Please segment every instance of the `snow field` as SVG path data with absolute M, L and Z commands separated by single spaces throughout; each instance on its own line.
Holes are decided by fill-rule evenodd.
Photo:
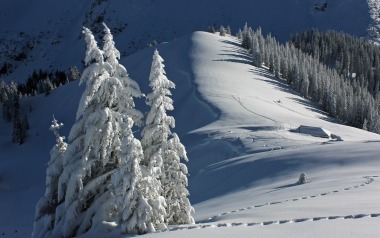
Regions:
M 378 224 L 380 207 L 377 199 L 380 195 L 379 177 L 380 173 L 379 147 L 380 136 L 375 134 L 338 124 L 312 104 L 298 95 L 281 81 L 250 65 L 248 56 L 239 48 L 235 39 L 202 32 L 196 33 L 159 46 L 160 55 L 164 58 L 168 77 L 177 85 L 173 91 L 174 109 L 172 114 L 176 120 L 176 128 L 172 130 L 178 133 L 188 152 L 189 183 L 190 199 L 195 209 L 196 225 L 169 227 L 170 232 L 146 234 L 142 237 L 245 237 L 249 236 L 270 237 L 340 237 L 372 237 L 380 232 Z M 83 89 L 74 82 L 55 90 L 46 98 L 41 95 L 27 100 L 27 104 L 35 105 L 30 117 L 31 133 L 26 144 L 20 147 L 10 144 L 8 136 L 0 136 L 1 186 L 8 191 L 0 191 L 0 218 L 0 234 L 4 232 L 4 237 L 30 237 L 36 201 L 43 194 L 46 164 L 49 157 L 48 153 L 54 143 L 54 135 L 48 131 L 52 114 L 65 125 L 60 134 L 67 135 L 74 121 L 77 106 Z M 148 92 L 148 77 L 153 49 L 148 49 L 132 55 L 124 61 L 131 78 L 139 82 L 142 92 Z M 290 132 L 301 125 L 322 127 L 343 138 L 342 142 Z M 120 235 L 108 230 L 113 224 L 108 224 L 98 230 L 109 237 L 120 237 Z M 307 173 L 309 184 L 295 185 L 301 172 Z M 9 125 L 1 124 L 0 131 L 9 132 Z M 139 100 L 136 106 L 143 105 L 143 100 Z M 137 127 L 135 133 L 140 134 Z

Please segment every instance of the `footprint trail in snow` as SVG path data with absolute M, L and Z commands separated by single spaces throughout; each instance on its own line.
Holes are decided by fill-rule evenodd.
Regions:
M 170 227 L 165 231 L 189 230 L 194 229 L 216 228 L 223 227 L 234 227 L 243 226 L 250 227 L 259 226 L 278 225 L 294 223 L 315 222 L 325 220 L 336 220 L 340 219 L 345 220 L 353 220 L 367 218 L 376 218 L 380 219 L 380 212 L 376 213 L 364 214 L 342 215 L 332 216 L 324 216 L 305 218 L 299 218 L 283 220 L 278 220 L 259 222 L 250 222 L 246 223 L 242 222 L 223 223 L 209 223 L 213 220 L 219 217 L 238 212 L 250 209 L 279 204 L 289 202 L 293 202 L 301 200 L 314 198 L 336 193 L 350 190 L 365 186 L 369 184 L 373 183 L 378 176 L 365 176 L 366 181 L 361 184 L 352 186 L 315 195 L 302 197 L 280 201 L 271 202 L 263 204 L 249 206 L 247 207 L 219 214 L 211 217 L 206 220 L 204 220 L 197 224 L 191 225 L 182 225 Z

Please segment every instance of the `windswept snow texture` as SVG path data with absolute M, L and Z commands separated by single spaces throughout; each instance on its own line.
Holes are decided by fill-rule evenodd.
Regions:
M 264 69 L 257 68 L 251 65 L 250 56 L 241 48 L 235 38 L 202 32 L 197 32 L 158 47 L 160 54 L 165 60 L 167 75 L 177 86 L 173 91 L 174 109 L 172 113 L 176 120 L 176 127 L 172 131 L 178 133 L 188 152 L 189 183 L 190 199 L 195 209 L 196 225 L 171 226 L 167 232 L 148 234 L 142 237 L 324 237 L 374 237 L 380 233 L 380 205 L 378 201 L 380 194 L 380 136 L 375 134 L 343 125 L 322 112 L 316 105 L 301 97 L 282 81 L 275 78 Z M 40 96 L 26 99 L 24 104 L 34 106 L 30 116 L 31 131 L 26 144 L 19 146 L 10 144 L 10 124 L 0 123 L 0 234 L 4 233 L 4 237 L 30 237 L 33 221 L 35 204 L 44 191 L 44 184 L 46 164 L 49 159 L 49 151 L 54 143 L 54 136 L 48 129 L 53 115 L 66 125 L 60 134 L 66 136 L 74 121 L 76 109 L 83 89 L 74 82 L 53 91 L 48 97 Z M 128 57 L 124 61 L 131 77 L 140 83 L 142 92 L 149 93 L 148 79 L 153 49 L 146 49 Z M 294 132 L 301 125 L 322 128 L 340 137 L 340 141 Z M 117 228 L 110 232 L 106 226 L 99 229 L 96 234 L 89 234 L 83 237 L 121 237 Z M 308 176 L 308 183 L 301 185 L 296 184 L 301 172 Z M 136 102 L 144 112 L 144 99 Z M 140 134 L 139 128 L 135 128 L 136 135 Z
M 246 23 L 255 28 L 261 26 L 265 34 L 270 33 L 281 41 L 288 40 L 291 35 L 304 30 L 315 28 L 322 30 L 332 29 L 349 33 L 361 37 L 367 36 L 367 29 L 373 22 L 366 0 L 230 0 L 197 0 L 193 1 L 183 0 L 86 0 L 79 1 L 73 0 L 60 1 L 36 0 L 31 4 L 25 4 L 25 0 L 0 0 L 0 66 L 5 62 L 13 64 L 16 71 L 8 76 L 3 76 L 7 81 L 14 80 L 24 82 L 34 69 L 53 70 L 65 70 L 74 65 L 80 68 L 84 52 L 84 45 L 80 32 L 83 25 L 93 30 L 100 38 L 103 21 L 109 26 L 114 34 L 120 50 L 124 56 L 140 49 L 145 48 L 154 40 L 161 42 L 169 41 L 197 30 L 205 30 L 210 26 L 230 25 L 234 33 Z M 26 52 L 26 58 L 22 61 L 13 60 L 21 52 Z

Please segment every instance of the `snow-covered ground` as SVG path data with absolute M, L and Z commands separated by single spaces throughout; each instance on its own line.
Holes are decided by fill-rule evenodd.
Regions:
M 143 237 L 318 237 L 376 237 L 380 232 L 380 199 L 380 136 L 375 134 L 342 125 L 321 111 L 316 105 L 301 97 L 283 82 L 270 75 L 266 70 L 253 67 L 246 52 L 239 47 L 235 38 L 225 37 L 203 32 L 196 32 L 157 47 L 165 61 L 168 78 L 177 84 L 173 93 L 176 130 L 186 147 L 190 161 L 187 165 L 190 172 L 189 185 L 190 199 L 196 210 L 195 216 L 196 224 L 170 227 L 170 231 L 144 235 Z M 5 237 L 30 237 L 34 215 L 35 204 L 44 191 L 44 185 L 46 164 L 49 159 L 49 151 L 55 142 L 54 135 L 48 130 L 53 115 L 65 125 L 62 135 L 67 135 L 74 121 L 76 109 L 83 89 L 73 82 L 55 90 L 47 98 L 42 95 L 24 100 L 24 106 L 32 105 L 30 116 L 31 129 L 26 144 L 19 146 L 10 143 L 11 133 L 10 124 L 0 123 L 0 233 Z M 130 56 L 123 61 L 132 78 L 139 82 L 143 92 L 148 93 L 148 78 L 153 49 L 146 49 Z M 334 134 L 331 139 L 318 137 L 312 132 L 299 134 L 301 125 L 313 127 L 319 133 L 321 128 Z M 308 183 L 301 185 L 296 183 L 301 172 L 308 176 Z M 136 105 L 144 111 L 142 98 Z M 121 237 L 111 232 L 108 237 Z M 135 128 L 136 136 L 140 134 L 139 128 Z M 94 233 L 85 237 L 95 237 Z

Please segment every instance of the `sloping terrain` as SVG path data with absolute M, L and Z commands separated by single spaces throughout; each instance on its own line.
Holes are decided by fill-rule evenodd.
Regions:
M 13 74 L 1 75 L 6 81 L 15 80 L 23 83 L 34 70 L 67 70 L 72 66 L 82 67 L 82 60 L 84 52 L 84 42 L 81 36 L 81 26 L 90 27 L 99 37 L 102 32 L 101 22 L 105 22 L 115 35 L 116 42 L 120 42 L 119 47 L 124 56 L 148 46 L 152 41 L 165 42 L 197 30 L 205 30 L 210 26 L 230 25 L 235 32 L 247 22 L 255 28 L 261 26 L 265 34 L 270 33 L 281 41 L 285 41 L 293 34 L 311 28 L 340 30 L 361 37 L 367 36 L 368 26 L 373 23 L 367 2 L 367 0 L 256 0 L 226 1 L 210 0 L 206 1 L 166 0 L 84 0 L 79 2 L 74 0 L 60 1 L 36 0 L 30 5 L 21 0 L 0 0 L 0 68 L 5 63 L 11 64 Z
M 253 67 L 246 52 L 240 48 L 236 39 L 203 32 L 196 32 L 159 46 L 158 50 L 164 59 L 168 76 L 176 85 L 173 95 L 175 111 L 171 114 L 176 118 L 176 129 L 186 147 L 190 161 L 187 165 L 190 172 L 189 183 L 190 199 L 195 208 L 196 225 L 171 227 L 169 232 L 149 234 L 143 237 L 244 237 L 255 235 L 262 237 L 338 237 L 372 237 L 379 233 L 380 206 L 378 202 L 380 187 L 379 135 L 342 125 L 321 111 L 316 105 L 301 97 L 283 82 L 270 75 L 266 70 Z M 49 151 L 55 142 L 53 134 L 48 129 L 53 116 L 66 125 L 60 134 L 67 136 L 75 117 L 76 110 L 83 88 L 73 82 L 54 90 L 48 97 L 41 95 L 26 99 L 22 104 L 26 107 L 32 106 L 30 117 L 31 128 L 26 144 L 19 146 L 10 143 L 12 125 L 0 123 L 0 233 L 5 237 L 30 237 L 36 201 L 43 195 L 46 164 L 49 159 Z M 144 93 L 148 93 L 148 79 L 153 47 L 136 53 L 126 58 L 123 62 L 132 78 L 138 81 Z M 317 137 L 319 133 L 301 133 L 300 125 L 331 132 L 334 136 L 327 138 Z M 110 232 L 101 230 L 96 234 L 90 234 L 86 237 L 102 235 L 112 237 L 121 237 L 117 230 Z M 296 183 L 302 171 L 308 176 L 308 183 L 301 185 Z M 137 101 L 137 108 L 145 111 L 144 98 Z M 141 129 L 135 127 L 135 135 L 139 136 Z

